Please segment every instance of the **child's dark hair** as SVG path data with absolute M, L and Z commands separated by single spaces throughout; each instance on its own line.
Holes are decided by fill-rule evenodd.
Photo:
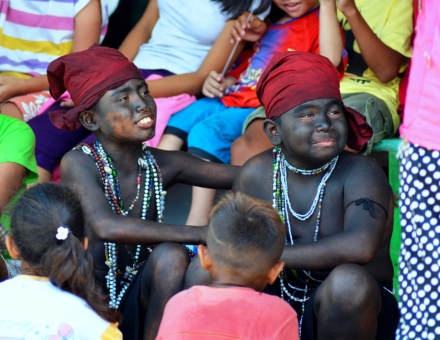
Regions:
M 226 14 L 230 15 L 230 19 L 236 19 L 245 12 L 250 10 L 252 5 L 255 0 L 212 0 L 212 1 L 221 3 L 222 7 L 222 12 L 226 13 Z M 272 2 L 272 0 L 261 0 L 260 4 L 252 13 L 256 15 L 263 13 L 268 9 Z
M 284 248 L 285 228 L 276 210 L 269 203 L 238 193 L 229 193 L 211 211 L 207 240 L 207 245 L 213 261 L 241 271 L 263 272 L 271 268 L 279 259 Z
M 49 277 L 51 283 L 65 291 L 70 292 L 84 299 L 98 315 L 110 322 L 119 322 L 120 314 L 115 310 L 109 308 L 107 300 L 100 288 L 95 282 L 93 276 L 93 261 L 91 255 L 83 249 L 81 242 L 87 235 L 82 208 L 79 200 L 74 192 L 67 187 L 51 183 L 37 185 L 25 191 L 14 206 L 11 219 L 11 231 L 12 237 L 22 259 L 32 267 L 37 275 Z M 60 226 L 68 228 L 69 233 L 57 240 L 57 231 Z

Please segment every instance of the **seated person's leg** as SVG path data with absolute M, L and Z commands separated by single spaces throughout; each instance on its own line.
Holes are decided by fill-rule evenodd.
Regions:
M 187 219 L 185 223 L 187 225 L 199 226 L 203 226 L 207 225 L 208 221 L 208 217 L 211 210 L 214 204 L 215 199 L 217 190 L 193 186 L 192 189 L 192 197 L 190 209 Z
M 185 280 L 184 288 L 187 289 L 192 287 L 196 285 L 210 285 L 212 281 L 211 280 L 209 272 L 203 269 L 200 263 L 199 255 L 196 256 L 191 262 L 186 273 Z
M 312 295 L 306 306 L 302 323 L 302 334 L 304 338 L 335 339 L 375 339 L 392 340 L 394 336 L 399 317 L 397 302 L 392 294 L 384 289 L 378 281 L 362 266 L 353 264 L 344 264 L 334 269 Z
M 254 119 L 249 125 L 243 134 L 243 135 L 233 142 L 231 149 L 231 165 L 242 165 L 249 159 L 257 154 L 273 147 L 263 130 L 263 125 L 264 119 Z
M 169 299 L 183 289 L 185 274 L 190 261 L 188 250 L 184 246 L 173 243 L 162 243 L 155 247 L 149 256 L 146 263 L 140 271 L 137 278 L 132 282 L 119 308 L 123 316 L 123 320 L 119 328 L 123 331 L 124 338 L 131 339 L 155 339 L 162 317 L 165 306 Z
M 65 153 L 69 151 L 84 139 L 91 134 L 91 132 L 82 127 L 74 131 L 61 130 L 55 127 L 50 120 L 48 112 L 53 110 L 64 109 L 57 103 L 43 113 L 32 119 L 28 123 L 34 132 L 36 139 L 35 155 L 37 160 L 39 176 L 39 182 L 47 182 L 51 180 L 51 175 L 55 167 L 61 160 Z
M 382 139 L 394 136 L 395 134 L 392 115 L 386 103 L 380 99 L 372 95 L 365 93 L 357 93 L 355 94 L 342 94 L 342 98 L 345 105 L 356 110 L 364 115 L 368 123 L 373 128 L 373 138 L 367 143 L 367 148 L 363 153 L 367 155 L 371 153 L 372 147 Z
M 230 149 L 232 144 L 241 134 L 243 123 L 246 118 L 254 109 L 242 108 L 224 108 L 224 110 L 217 113 L 202 121 L 193 128 L 188 136 L 188 152 L 196 156 L 212 162 L 229 164 L 231 160 Z M 187 222 L 187 224 L 198 225 L 206 225 L 208 221 L 208 217 L 213 205 L 215 197 L 216 190 L 200 188 L 194 188 L 193 193 L 191 207 Z
M 180 150 L 186 142 L 189 133 L 194 126 L 199 122 L 207 118 L 214 113 L 223 108 L 223 104 L 216 98 L 202 98 L 184 109 L 172 115 L 162 136 L 157 148 L 165 150 Z

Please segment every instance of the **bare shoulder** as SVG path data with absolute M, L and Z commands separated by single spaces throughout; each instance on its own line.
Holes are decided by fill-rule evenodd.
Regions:
M 234 182 L 233 191 L 239 191 L 245 194 L 265 200 L 268 200 L 267 194 L 271 193 L 273 176 L 273 161 L 272 150 L 268 150 L 255 156 L 248 160 L 241 168 Z
M 62 159 L 60 168 L 61 172 L 61 176 L 63 184 L 67 184 L 72 181 L 77 182 L 77 179 L 84 179 L 92 177 L 98 177 L 98 172 L 95 164 L 92 158 L 80 149 L 75 149 L 68 152 L 64 155 Z
M 380 165 L 374 158 L 366 156 L 354 154 L 347 152 L 343 152 L 340 157 L 339 164 L 341 165 L 340 170 L 344 172 L 348 181 L 357 181 L 361 180 L 366 181 L 372 181 L 380 185 L 388 182 L 384 169 Z
M 386 207 L 386 203 L 392 200 L 392 190 L 385 172 L 384 170 L 376 160 L 371 157 L 353 154 L 346 152 L 341 154 L 338 168 L 339 178 L 343 178 L 344 184 L 344 194 L 346 198 L 355 199 L 363 197 L 367 197 L 381 201 Z

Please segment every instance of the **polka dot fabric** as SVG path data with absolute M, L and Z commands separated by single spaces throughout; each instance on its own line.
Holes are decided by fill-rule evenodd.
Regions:
M 411 143 L 403 142 L 401 147 L 400 190 L 400 204 L 402 235 L 400 262 L 399 289 L 401 317 L 396 339 L 440 339 L 440 300 L 439 296 L 440 264 L 440 152 L 425 149 Z

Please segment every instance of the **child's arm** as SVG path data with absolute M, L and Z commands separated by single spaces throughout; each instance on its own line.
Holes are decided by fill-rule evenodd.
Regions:
M 101 9 L 99 0 L 92 0 L 75 16 L 75 23 L 73 43 L 73 48 L 72 52 L 75 52 L 87 49 L 94 43 L 99 43 L 101 27 Z M 21 79 L 14 77 L 0 77 L 0 102 L 2 102 L 16 96 L 48 90 L 49 88 L 48 80 L 46 75 L 42 75 L 26 79 Z
M 204 82 L 212 70 L 216 71 L 218 73 L 222 72 L 234 45 L 230 43 L 230 33 L 232 28 L 235 23 L 235 20 L 231 20 L 226 23 L 222 31 L 197 71 L 179 75 L 174 75 L 151 81 L 147 81 L 150 92 L 153 97 L 167 97 L 177 95 L 184 93 L 196 95 L 200 94 L 202 90 Z M 233 64 L 241 52 L 244 46 L 244 42 L 240 42 L 230 63 Z
M 151 33 L 159 18 L 159 11 L 158 7 L 157 0 L 150 0 L 141 18 L 124 40 L 118 50 L 125 55 L 128 59 L 132 61 L 137 54 L 140 46 L 148 41 L 151 37 Z
M 157 149 L 150 149 L 161 168 L 164 187 L 168 187 L 176 183 L 182 183 L 206 188 L 221 189 L 231 189 L 236 176 L 241 167 L 209 162 L 182 151 L 168 151 Z
M 236 82 L 237 78 L 230 76 L 225 77 L 215 71 L 211 71 L 211 72 L 205 81 L 203 86 L 202 93 L 207 97 L 213 98 L 216 97 L 222 97 L 228 88 L 232 86 Z
M 335 67 L 339 66 L 342 60 L 343 41 L 342 40 L 340 25 L 337 19 L 336 10 L 336 4 L 334 0 L 320 0 L 319 35 L 319 44 L 320 54 L 328 58 L 332 62 Z
M 194 244 L 205 243 L 206 233 L 206 227 L 201 227 L 181 226 L 155 222 L 155 215 L 152 209 L 155 205 L 153 200 L 146 220 L 140 219 L 138 214 L 136 217 L 118 215 L 114 214 L 104 194 L 100 177 L 95 164 L 91 158 L 79 150 L 73 150 L 66 154 L 61 162 L 62 184 L 66 185 L 75 191 L 80 199 L 87 225 L 91 228 L 100 241 L 127 244 L 151 244 L 168 241 L 179 243 Z M 140 198 L 139 205 L 142 199 Z
M 338 8 L 344 15 L 349 23 L 356 40 L 358 44 L 363 58 L 369 67 L 381 82 L 386 83 L 395 78 L 398 74 L 401 66 L 406 59 L 403 55 L 384 44 L 371 29 L 357 8 L 354 0 L 338 0 Z

